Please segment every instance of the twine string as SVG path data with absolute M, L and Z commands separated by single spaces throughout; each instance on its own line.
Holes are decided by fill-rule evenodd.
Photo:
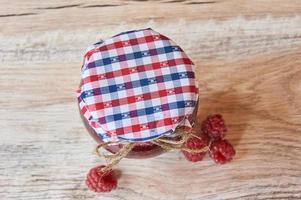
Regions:
M 116 165 L 132 150 L 135 145 L 135 143 L 127 142 L 106 142 L 99 144 L 96 148 L 96 154 L 100 157 L 105 159 L 107 163 L 106 167 L 102 168 L 102 171 L 106 172 L 112 170 L 112 168 Z M 180 138 L 168 138 L 166 137 L 158 138 L 150 142 L 152 143 L 159 146 L 163 149 L 168 151 L 171 150 L 178 150 L 185 151 L 191 153 L 200 153 L 208 151 L 209 149 L 210 143 L 209 145 L 199 149 L 193 149 L 187 148 L 183 145 L 189 138 L 194 137 L 201 139 L 199 136 L 197 136 L 193 130 L 189 130 L 189 131 L 182 129 L 177 129 L 176 132 L 179 133 Z M 107 155 L 109 154 L 104 154 L 102 150 L 111 145 L 119 145 L 122 144 L 122 148 L 117 152 L 115 154 Z
M 109 156 L 101 153 L 100 150 L 110 145 L 114 144 L 114 142 L 106 142 L 108 143 L 103 143 L 98 145 L 96 148 L 96 152 L 98 156 L 103 157 L 104 157 L 107 162 L 107 164 L 103 169 L 102 167 L 102 171 L 106 172 L 112 170 L 113 166 L 117 165 L 120 161 L 122 159 L 131 151 L 135 144 L 133 143 L 128 143 L 124 144 L 122 148 L 115 154 Z

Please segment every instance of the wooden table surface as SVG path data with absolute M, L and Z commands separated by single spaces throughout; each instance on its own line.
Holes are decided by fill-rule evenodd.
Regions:
M 0 200 L 27 199 L 31 200 L 46 199 L 58 200 L 63 199 L 144 200 L 259 199 L 301 199 L 301 4 L 300 0 L 174 0 L 92 1 L 74 0 L 48 1 L 30 0 L 22 1 L 0 0 L 0 137 Z M 80 79 L 80 68 L 83 54 L 86 47 L 100 39 L 131 29 L 136 29 L 149 27 L 170 37 L 183 48 L 195 63 L 200 90 L 199 121 L 211 113 L 222 113 L 229 127 L 228 139 L 234 144 L 237 154 L 233 162 L 226 165 L 215 165 L 207 156 L 203 162 L 189 163 L 177 152 L 170 152 L 155 158 L 143 160 L 122 160 L 118 167 L 122 174 L 117 191 L 107 194 L 95 194 L 88 191 L 83 180 L 88 169 L 102 162 L 93 152 L 95 143 L 88 135 L 79 117 L 75 92 Z

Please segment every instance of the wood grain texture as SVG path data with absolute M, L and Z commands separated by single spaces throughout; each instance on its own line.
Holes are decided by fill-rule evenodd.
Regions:
M 0 199 L 6 200 L 25 199 L 56 199 L 154 200 L 249 199 L 301 199 L 301 5 L 299 0 L 209 0 L 162 0 L 152 1 L 142 0 L 122 1 L 118 0 L 108 1 L 40 1 L 36 0 L 18 1 L 0 0 L 0 70 Z M 224 115 L 230 130 L 227 137 L 235 145 L 237 155 L 232 163 L 222 166 L 216 165 L 207 157 L 201 162 L 193 164 L 188 162 L 177 152 L 171 152 L 155 158 L 143 160 L 134 160 L 124 159 L 118 167 L 122 174 L 119 184 L 119 189 L 109 194 L 95 195 L 87 190 L 83 181 L 86 171 L 93 166 L 102 162 L 92 152 L 95 144 L 85 130 L 78 113 L 75 91 L 79 81 L 82 55 L 86 47 L 101 38 L 105 38 L 128 29 L 135 29 L 151 27 L 175 40 L 195 62 L 200 91 L 199 121 L 209 114 L 219 112 Z

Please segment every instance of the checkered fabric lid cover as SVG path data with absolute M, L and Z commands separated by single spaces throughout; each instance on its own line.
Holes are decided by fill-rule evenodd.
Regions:
M 198 97 L 198 90 L 196 84 L 192 61 L 186 55 L 183 50 L 167 37 L 156 32 L 149 28 L 147 29 L 124 32 L 90 46 L 87 50 L 84 56 L 84 60 L 81 72 L 81 81 L 79 89 L 77 92 L 80 110 L 91 126 L 103 141 L 146 141 L 154 139 L 163 135 L 168 136 L 173 136 L 175 128 L 182 126 L 190 126 L 189 120 L 194 110 Z

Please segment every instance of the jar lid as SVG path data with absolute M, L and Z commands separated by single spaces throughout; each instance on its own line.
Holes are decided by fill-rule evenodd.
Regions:
M 91 126 L 103 141 L 146 141 L 154 139 L 163 135 L 173 135 L 175 129 L 181 125 L 190 126 L 188 118 L 192 115 L 198 99 L 198 90 L 193 69 L 193 63 L 179 46 L 165 36 L 156 32 L 149 28 L 146 29 L 124 32 L 97 43 L 88 48 L 84 57 L 84 61 L 81 72 L 81 81 L 79 90 L 77 91 L 80 110 Z

